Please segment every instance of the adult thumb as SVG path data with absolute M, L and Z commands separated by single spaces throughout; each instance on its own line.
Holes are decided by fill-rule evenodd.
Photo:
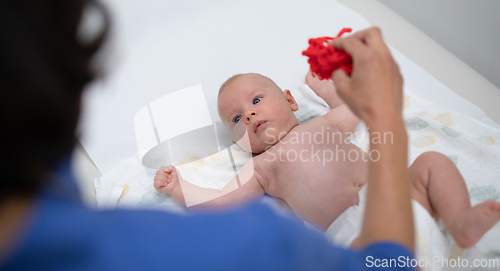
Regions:
M 334 83 L 337 90 L 337 92 L 341 97 L 344 101 L 346 96 L 349 96 L 351 88 L 351 79 L 347 73 L 342 69 L 338 69 L 336 70 L 335 70 L 331 77 Z

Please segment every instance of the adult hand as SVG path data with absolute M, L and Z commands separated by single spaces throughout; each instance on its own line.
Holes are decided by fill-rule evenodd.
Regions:
M 396 116 L 401 117 L 402 107 L 402 84 L 403 80 L 398 67 L 384 42 L 379 28 L 374 27 L 363 31 L 358 32 L 346 38 L 336 38 L 329 43 L 336 48 L 343 50 L 350 54 L 353 60 L 353 70 L 350 78 L 345 71 L 340 68 L 333 73 L 332 78 L 337 88 L 338 93 L 351 109 L 356 114 L 368 124 L 374 120 L 384 119 L 390 116 Z

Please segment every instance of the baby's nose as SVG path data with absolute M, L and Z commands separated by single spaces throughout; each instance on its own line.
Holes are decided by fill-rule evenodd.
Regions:
M 251 118 L 257 115 L 258 114 L 254 111 L 247 111 L 247 114 L 245 116 L 245 120 L 248 124 L 249 123 Z

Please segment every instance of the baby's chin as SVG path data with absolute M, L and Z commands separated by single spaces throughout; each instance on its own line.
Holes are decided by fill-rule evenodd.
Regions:
M 252 149 L 252 153 L 255 155 L 258 155 L 263 153 L 268 149 L 266 148 L 255 148 L 257 149 Z
M 265 147 L 257 146 L 253 146 L 251 147 L 247 145 L 247 146 L 242 145 L 238 144 L 239 147 L 245 151 L 252 154 L 257 155 L 262 153 L 266 151 L 268 149 Z
M 255 155 L 261 154 L 274 145 L 275 144 L 269 144 L 260 142 L 256 143 L 245 144 L 244 142 L 240 141 L 239 142 L 235 142 L 240 148 L 249 153 L 251 153 Z
M 266 136 L 262 137 L 263 136 L 257 136 L 249 138 L 246 133 L 241 139 L 235 140 L 233 137 L 233 142 L 237 144 L 240 148 L 247 152 L 255 154 L 259 154 L 263 153 L 280 141 L 282 137 L 286 136 L 286 133 L 282 133 L 278 135 L 274 135 L 274 132 L 268 135 L 266 131 Z
M 263 153 L 273 146 L 277 143 L 277 141 L 275 142 L 259 142 L 259 144 L 255 144 L 255 148 L 253 144 L 252 147 L 252 153 L 255 154 L 259 154 Z

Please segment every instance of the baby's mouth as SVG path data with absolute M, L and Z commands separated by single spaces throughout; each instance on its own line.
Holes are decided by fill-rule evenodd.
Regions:
M 263 126 L 268 122 L 266 121 L 256 121 L 253 126 L 254 128 L 254 132 L 256 133 L 263 129 Z

